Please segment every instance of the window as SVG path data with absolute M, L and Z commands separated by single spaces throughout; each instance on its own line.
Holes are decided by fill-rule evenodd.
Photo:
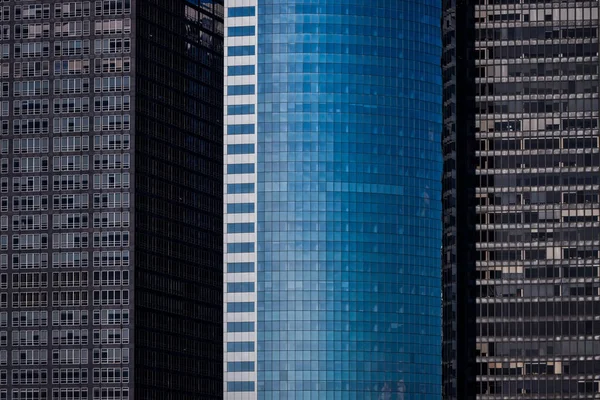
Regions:
M 245 243 L 228 243 L 227 246 L 227 252 L 230 253 L 250 253 L 254 252 L 254 243 L 252 242 L 247 242 Z
M 254 75 L 255 73 L 255 66 L 253 65 L 242 65 L 238 66 L 228 66 L 227 71 L 228 76 L 235 76 L 250 75 Z
M 49 114 L 49 99 L 36 99 L 34 100 L 17 100 L 13 101 L 13 113 L 15 116 L 24 115 L 30 115 Z
M 125 247 L 129 246 L 129 231 L 106 231 L 104 232 L 94 232 L 93 237 L 93 246 L 102 248 L 109 247 Z
M 88 232 L 75 232 L 73 233 L 53 233 L 52 249 L 63 249 L 84 248 L 88 247 Z
M 255 351 L 255 343 L 253 342 L 228 342 L 227 345 L 227 352 L 251 352 Z
M 95 2 L 95 16 L 108 15 L 118 15 L 129 14 L 131 11 L 131 0 L 100 0 Z
M 111 135 L 94 136 L 94 150 L 128 150 L 130 147 L 130 134 L 109 134 Z
M 93 349 L 93 364 L 125 364 L 129 363 L 129 349 L 121 348 L 103 348 L 99 349 Z
M 227 362 L 227 372 L 249 372 L 254 371 L 255 365 L 256 364 L 252 361 L 236 361 L 232 362 Z
M 246 312 L 254 312 L 255 308 L 253 302 L 228 302 L 227 305 L 227 312 L 231 313 Z
M 120 19 L 113 19 L 94 21 L 95 35 L 123 34 L 131 33 L 131 19 L 127 18 L 122 20 Z
M 103 169 L 128 169 L 130 166 L 130 154 L 126 153 L 126 154 L 99 154 L 94 155 L 94 170 Z
M 129 53 L 131 50 L 131 44 L 129 38 L 110 38 L 106 39 L 96 39 L 94 42 L 94 54 L 106 54 Z
M 42 81 L 38 80 L 36 81 L 15 81 L 13 85 L 13 93 L 15 97 L 24 96 L 30 96 L 49 95 L 49 81 L 45 80 Z M 55 90 L 56 93 L 56 87 Z
M 255 148 L 254 144 L 235 144 L 231 145 L 227 145 L 227 154 L 233 155 L 238 154 L 254 154 L 255 150 Z
M 111 77 L 102 77 L 94 78 L 94 92 L 113 92 L 130 91 L 130 76 L 113 76 Z
M 50 4 L 31 4 L 29 5 L 19 5 L 15 6 L 15 11 L 14 20 L 40 19 L 48 19 L 50 16 Z
M 85 20 L 83 21 L 70 21 L 58 22 L 54 23 L 54 36 L 57 37 L 61 36 L 65 37 L 70 36 L 89 36 L 90 32 L 90 20 Z
M 227 193 L 230 194 L 235 194 L 254 193 L 255 189 L 255 187 L 254 183 L 238 183 L 236 184 L 227 184 Z
M 254 322 L 228 322 L 227 325 L 227 332 L 254 332 Z
M 88 381 L 88 374 L 87 369 L 70 368 L 62 368 L 58 369 L 52 369 L 52 382 L 55 384 L 86 384 Z M 84 393 L 82 392 L 82 397 L 83 395 L 87 396 L 87 391 Z M 70 400 L 75 399 L 68 397 L 65 398 Z M 80 389 L 83 391 L 88 389 Z M 83 397 L 84 400 L 88 397 Z
M 227 95 L 251 95 L 255 94 L 255 85 L 230 85 L 227 89 Z
M 229 135 L 250 134 L 254 134 L 254 124 L 238 124 L 234 125 L 228 125 L 227 128 L 227 134 Z
M 88 208 L 89 202 L 88 196 L 87 192 L 86 194 L 73 194 L 53 195 L 53 210 L 79 209 L 84 209 Z
M 19 215 L 13 215 L 12 220 L 12 227 L 13 231 L 33 230 L 48 229 L 48 215 L 44 214 L 26 215 L 21 214 Z
M 238 26 L 236 27 L 229 27 L 228 30 L 228 36 L 230 37 L 247 36 L 254 36 L 255 34 L 255 26 Z
M 129 310 L 125 309 L 109 309 L 107 310 L 94 310 L 93 325 L 125 325 L 129 324 Z
M 129 207 L 130 202 L 130 198 L 129 193 L 126 192 L 122 193 L 108 193 L 94 194 L 94 208 L 125 208 Z
M 50 36 L 50 23 L 31 23 L 29 24 L 16 24 L 14 27 L 14 39 L 24 39 L 47 38 Z
M 49 76 L 49 61 L 25 61 L 23 62 L 18 62 L 14 63 L 14 74 L 15 78 L 25 77 L 32 77 Z
M 90 54 L 90 41 L 87 39 L 83 40 L 76 40 L 58 41 L 54 42 L 54 55 L 58 57 L 61 56 L 86 55 Z
M 39 134 L 45 134 L 49 133 L 49 120 L 46 118 L 42 119 L 36 118 L 31 119 L 17 119 L 13 120 L 13 133 L 16 135 Z
M 230 392 L 254 392 L 255 390 L 255 382 L 253 381 L 231 381 L 227 382 L 227 391 Z
M 53 190 L 57 191 L 66 190 L 85 190 L 89 188 L 89 176 L 85 174 L 81 175 L 53 175 Z
M 90 1 L 80 1 L 78 2 L 56 3 L 55 8 L 54 14 L 56 18 L 86 17 L 90 15 Z
M 90 108 L 90 99 L 86 97 L 71 97 L 73 98 L 54 99 L 54 114 L 64 114 L 75 113 L 88 112 Z
M 227 213 L 233 214 L 240 213 L 254 213 L 255 209 L 254 203 L 231 203 L 227 204 Z
M 254 163 L 245 163 L 243 164 L 228 164 L 227 167 L 227 174 L 243 174 L 254 173 L 255 171 L 255 167 Z
M 93 292 L 94 300 L 94 305 L 129 305 L 129 290 L 96 290 Z
M 95 267 L 112 267 L 129 266 L 129 251 L 111 251 L 93 252 L 93 262 Z
M 90 72 L 90 60 L 54 60 L 54 75 L 77 75 L 86 74 Z
M 125 57 L 121 58 L 116 58 L 94 59 L 94 67 L 95 73 L 117 73 L 128 72 L 130 71 L 131 61 L 129 57 Z
M 13 178 L 13 192 L 46 191 L 48 190 L 48 176 L 23 176 Z
M 14 43 L 14 58 L 31 58 L 48 57 L 50 52 L 50 42 L 31 42 L 29 43 Z
M 127 114 L 123 115 L 110 115 L 98 116 L 94 117 L 94 131 L 105 131 L 126 130 L 130 130 L 130 116 Z
M 53 152 L 78 152 L 85 151 L 89 150 L 89 136 L 65 136 L 61 137 L 53 137 Z
M 255 7 L 253 6 L 245 6 L 243 7 L 228 7 L 228 17 L 240 17 L 255 16 Z
M 129 188 L 130 182 L 130 177 L 129 173 L 104 173 L 94 175 L 94 189 L 102 189 Z
M 21 139 L 13 139 L 13 154 L 41 153 L 48 153 L 49 149 L 49 142 L 48 138 L 25 138 Z
M 254 223 L 228 223 L 227 226 L 227 233 L 252 233 L 256 230 L 255 229 Z
M 227 292 L 230 293 L 249 293 L 254 292 L 254 282 L 236 282 L 234 283 L 227 283 Z
M 90 83 L 88 78 L 70 78 L 68 79 L 60 79 L 54 81 L 54 94 L 72 94 L 89 93 L 89 87 Z M 101 79 L 100 77 L 96 79 Z
M 255 55 L 255 46 L 253 45 L 247 45 L 245 46 L 231 46 L 227 47 L 227 55 L 230 56 L 246 56 Z
M 84 156 L 76 155 L 69 155 L 65 156 L 57 156 L 53 157 L 53 171 L 85 171 L 89 169 L 89 156 L 85 155 Z
M 88 329 L 64 329 L 62 330 L 52 330 L 52 344 L 56 346 L 57 345 L 88 345 Z
M 94 97 L 94 111 L 98 112 L 103 111 L 130 111 L 130 96 L 105 96 L 103 97 Z
M 53 268 L 84 268 L 88 266 L 88 258 L 89 254 L 86 252 L 57 252 L 52 254 L 52 264 Z
M 97 329 L 93 331 L 94 339 L 94 344 L 125 344 L 129 343 L 129 329 L 125 328 L 116 328 L 114 329 Z

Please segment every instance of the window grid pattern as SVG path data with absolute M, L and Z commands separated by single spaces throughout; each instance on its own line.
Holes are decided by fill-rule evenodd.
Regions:
M 440 29 L 441 3 L 434 1 L 393 1 L 315 0 L 311 2 L 264 0 L 258 6 L 257 211 L 257 381 L 258 399 L 307 398 L 375 400 L 385 398 L 436 399 L 441 397 L 441 279 L 440 256 L 441 232 L 441 124 Z
M 129 369 L 131 364 L 129 330 L 131 325 L 129 297 L 132 281 L 119 279 L 93 281 L 88 277 L 91 271 L 90 256 L 109 248 L 115 252 L 111 263 L 98 268 L 105 274 L 129 274 L 132 266 L 120 256 L 131 252 L 129 219 L 120 218 L 122 214 L 129 215 L 130 207 L 123 204 L 113 213 L 104 213 L 109 229 L 88 222 L 92 213 L 90 201 L 98 196 L 125 195 L 122 185 L 111 185 L 129 166 L 123 163 L 103 161 L 130 159 L 131 147 L 97 149 L 89 144 L 95 136 L 101 143 L 106 136 L 129 135 L 133 125 L 129 114 L 134 95 L 124 92 L 133 70 L 116 67 L 131 62 L 130 48 L 133 35 L 131 19 L 135 17 L 133 0 L 51 1 L 5 1 L 1 4 L 10 10 L 10 14 L 3 22 L 3 28 L 14 36 L 3 38 L 1 141 L 6 144 L 2 157 L 7 163 L 0 173 L 1 182 L 13 182 L 2 189 L 8 203 L 12 222 L 2 229 L 12 243 L 1 250 L 0 276 L 5 279 L 0 287 L 0 363 L 2 367 L 0 383 L 0 398 L 7 399 L 129 400 Z M 96 153 L 102 154 L 103 185 L 90 185 L 89 178 L 96 164 Z M 100 375 L 96 381 L 91 376 L 96 363 L 110 369 L 117 380 Z M 93 71 L 92 66 L 103 65 L 108 58 L 115 69 Z M 90 101 L 95 98 L 97 103 L 113 105 L 92 112 Z M 111 22 L 106 26 L 114 29 L 90 29 L 103 21 Z M 105 204 L 99 204 L 98 213 L 104 212 Z
M 444 244 L 445 280 L 445 303 L 444 384 L 448 399 L 591 399 L 600 397 L 600 366 L 595 359 L 600 351 L 597 338 L 600 333 L 600 279 L 599 258 L 600 201 L 598 195 L 600 184 L 598 49 L 599 2 L 484 1 L 475 2 L 459 11 L 449 6 L 446 35 L 445 86 L 456 93 L 447 92 L 444 148 L 446 157 L 444 207 L 447 237 Z M 458 55 L 461 49 L 473 48 L 474 65 L 466 65 Z M 451 14 L 473 16 L 455 24 Z M 473 260 L 459 259 L 466 249 L 473 255 Z M 455 213 L 468 207 L 473 210 L 473 216 Z M 461 278 L 473 282 L 471 287 L 459 287 Z M 471 163 L 473 171 L 460 170 L 461 165 Z M 473 127 L 465 117 L 467 113 L 473 115 Z M 459 138 L 462 132 L 472 132 L 472 136 Z M 472 77 L 460 76 L 469 69 Z M 460 193 L 469 193 L 470 198 L 460 197 Z

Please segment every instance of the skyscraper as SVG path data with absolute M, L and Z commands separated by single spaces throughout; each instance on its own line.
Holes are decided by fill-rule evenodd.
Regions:
M 0 3 L 1 42 L 0 223 L 0 399 L 22 400 L 81 399 L 217 399 L 222 397 L 222 185 L 223 3 L 218 1 L 151 0 L 41 1 L 5 0 Z
M 600 206 L 598 195 L 600 161 L 598 137 L 598 1 L 454 1 L 445 1 L 443 24 L 444 42 L 444 231 L 444 391 L 446 399 L 587 399 L 600 397 L 600 341 L 600 266 L 598 241 Z
M 232 399 L 438 399 L 441 392 L 441 274 L 440 261 L 441 229 L 441 74 L 440 5 L 432 0 L 406 1 L 315 1 L 231 0 L 226 10 L 225 147 L 225 398 Z

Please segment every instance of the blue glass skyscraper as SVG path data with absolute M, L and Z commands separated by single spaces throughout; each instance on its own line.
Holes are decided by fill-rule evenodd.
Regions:
M 230 399 L 404 399 L 439 399 L 441 395 L 441 141 L 441 74 L 440 3 L 432 0 L 395 1 L 389 0 L 231 0 L 226 13 L 225 188 L 225 398 Z

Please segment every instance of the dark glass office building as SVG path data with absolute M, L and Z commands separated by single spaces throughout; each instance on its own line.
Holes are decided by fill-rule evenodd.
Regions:
M 599 257 L 600 209 L 600 154 L 598 138 L 599 87 L 598 72 L 598 51 L 599 5 L 597 1 L 520 1 L 494 0 L 464 1 L 445 0 L 443 21 L 444 121 L 444 165 L 443 188 L 444 219 L 443 252 L 444 322 L 443 367 L 445 399 L 591 399 L 600 397 L 600 261 Z
M 218 1 L 98 0 L 94 1 L 6 0 L 0 2 L 0 127 L 0 400 L 39 400 L 222 399 L 222 225 L 223 3 Z
M 439 399 L 441 394 L 441 155 L 441 47 L 440 30 L 441 4 L 432 0 L 407 1 L 373 0 L 314 1 L 232 0 L 226 6 L 226 189 L 225 398 L 230 399 L 374 399 Z

